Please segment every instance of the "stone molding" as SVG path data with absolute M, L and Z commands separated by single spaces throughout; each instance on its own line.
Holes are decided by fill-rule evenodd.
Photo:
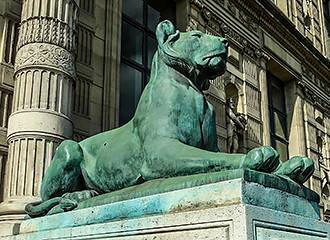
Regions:
M 239 0 L 234 3 L 230 2 L 231 9 L 235 8 L 235 11 L 227 11 L 247 25 L 246 21 L 250 22 L 250 26 L 256 24 L 264 29 L 273 36 L 288 50 L 305 61 L 323 76 L 329 76 L 330 61 L 323 56 L 304 36 L 300 34 L 293 23 L 286 17 L 279 14 L 280 10 L 268 1 L 249 1 Z M 261 53 L 260 48 L 252 45 L 245 39 L 237 33 L 230 29 L 220 20 L 218 16 L 215 16 L 203 0 L 191 0 L 191 3 L 204 12 L 202 15 L 206 20 L 208 25 L 216 31 L 224 33 L 228 37 L 234 40 L 242 46 L 244 50 L 252 57 L 259 57 L 258 49 Z M 226 7 L 226 5 L 223 0 L 215 0 L 213 1 L 221 6 Z M 244 15 L 248 16 L 244 22 Z M 275 15 L 277 18 L 273 19 Z
M 61 47 L 71 52 L 75 48 L 74 43 L 75 45 L 75 37 L 72 28 L 66 23 L 58 19 L 44 16 L 36 16 L 22 22 L 20 28 L 20 36 L 18 42 L 17 49 L 19 49 L 25 45 L 32 43 L 36 43 L 40 42 L 53 44 Z
M 250 56 L 250 57 L 254 59 L 258 59 L 263 58 L 266 54 L 263 49 L 250 43 L 249 41 L 230 27 L 225 23 L 214 13 L 210 10 L 208 6 L 204 5 L 201 1 L 191 0 L 192 4 L 199 8 L 202 18 L 206 21 L 206 25 L 216 32 L 230 39 L 239 45 L 240 49 L 241 47 L 242 54 L 246 54 Z M 197 23 L 191 22 L 192 26 L 189 26 L 189 29 L 194 29 L 196 24 Z M 243 12 L 240 16 L 243 17 Z
M 312 70 L 306 66 L 304 65 L 302 65 L 302 70 L 303 76 L 304 76 L 311 82 L 316 86 L 325 91 L 325 92 L 329 97 L 330 95 L 330 82 L 323 80 Z
M 310 41 L 306 38 L 297 30 L 295 25 L 285 16 L 278 12 L 282 11 L 268 1 L 257 1 L 249 2 L 251 1 L 238 0 L 238 5 L 245 9 L 250 9 L 257 13 L 258 17 L 259 24 L 273 36 L 288 50 L 298 56 L 312 66 L 324 76 L 329 76 L 330 61 L 323 56 L 313 45 Z M 277 18 L 273 19 L 275 15 Z
M 58 70 L 67 74 L 73 78 L 76 79 L 76 74 L 74 62 L 74 55 L 63 48 L 59 46 L 54 45 L 45 43 L 34 43 L 22 47 L 18 52 L 16 56 L 15 69 L 16 75 L 18 71 L 26 68 L 40 66 L 50 67 Z
M 8 142 L 17 135 L 27 134 L 25 133 L 33 134 L 37 136 L 43 135 L 52 137 L 63 140 L 71 138 L 72 134 L 72 121 L 68 117 L 63 114 L 57 113 L 52 111 L 38 110 L 24 110 L 13 113 L 10 118 L 8 130 Z
M 303 80 L 301 80 L 296 82 L 297 87 L 300 88 L 306 100 L 310 102 L 312 105 L 316 105 L 322 109 L 327 115 L 330 115 L 330 103 L 329 99 L 325 99 L 318 93 L 313 89 L 308 86 Z M 327 89 L 323 89 L 326 91 L 328 97 L 329 95 L 330 97 L 329 93 Z

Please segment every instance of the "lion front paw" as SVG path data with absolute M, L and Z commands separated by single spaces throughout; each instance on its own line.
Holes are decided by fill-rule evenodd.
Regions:
M 310 158 L 297 156 L 293 157 L 287 161 L 282 163 L 281 164 L 276 170 L 274 174 L 281 176 L 289 177 L 289 178 L 298 183 L 301 184 L 308 180 L 313 173 L 315 169 L 313 160 L 310 159 Z
M 269 146 L 264 146 L 257 148 L 250 150 L 243 160 L 241 166 L 242 168 L 246 168 L 263 172 L 269 172 L 269 173 L 273 171 L 278 167 L 279 163 L 279 155 L 276 150 Z

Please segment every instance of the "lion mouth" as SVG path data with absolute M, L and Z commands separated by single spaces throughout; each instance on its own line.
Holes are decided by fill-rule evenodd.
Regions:
M 219 57 L 220 57 L 225 60 L 227 57 L 227 51 L 225 51 L 220 53 L 209 55 L 211 56 L 207 56 L 203 58 L 203 61 L 208 60 L 209 62 L 212 58 Z

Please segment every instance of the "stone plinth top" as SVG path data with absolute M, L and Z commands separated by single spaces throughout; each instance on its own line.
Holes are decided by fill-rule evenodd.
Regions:
M 141 197 L 177 190 L 179 190 L 219 182 L 235 179 L 241 179 L 247 182 L 259 184 L 263 186 L 275 189 L 301 197 L 309 201 L 320 203 L 320 198 L 318 194 L 302 185 L 300 185 L 291 180 L 271 174 L 263 173 L 246 169 L 238 169 L 236 170 L 231 170 L 204 174 L 200 174 L 170 178 L 158 179 L 146 182 L 142 184 L 99 196 L 85 201 L 79 204 L 78 209 L 111 203 Z
M 81 203 L 78 210 L 27 220 L 22 223 L 20 227 L 20 233 L 37 232 L 63 228 L 69 228 L 86 225 L 102 223 L 125 219 L 137 218 L 152 215 L 171 214 L 180 212 L 193 211 L 203 209 L 208 209 L 240 204 L 256 206 L 293 214 L 313 219 L 319 219 L 320 215 L 320 210 L 318 204 L 319 198 L 317 194 L 303 186 L 297 184 L 293 182 L 273 175 L 265 174 L 249 170 L 237 170 L 208 174 L 203 174 L 151 181 L 132 187 L 111 193 L 99 196 Z

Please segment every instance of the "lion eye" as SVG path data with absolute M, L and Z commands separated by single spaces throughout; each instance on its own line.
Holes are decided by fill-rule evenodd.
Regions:
M 192 36 L 197 36 L 195 37 L 201 38 L 203 36 L 199 33 L 196 33 L 192 34 Z

